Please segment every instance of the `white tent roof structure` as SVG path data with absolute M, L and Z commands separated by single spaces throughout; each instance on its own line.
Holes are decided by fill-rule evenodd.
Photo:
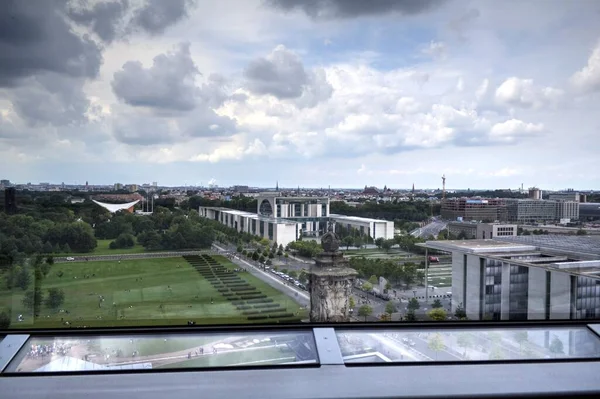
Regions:
M 104 208 L 108 210 L 109 212 L 114 213 L 118 212 L 118 211 L 127 209 L 133 206 L 139 202 L 139 200 L 134 201 L 132 202 L 121 204 L 113 204 L 105 203 L 94 200 L 91 200 L 95 203 Z

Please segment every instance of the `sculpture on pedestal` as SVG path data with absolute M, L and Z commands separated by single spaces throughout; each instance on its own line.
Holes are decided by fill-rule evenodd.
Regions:
M 309 286 L 311 303 L 310 322 L 340 322 L 349 321 L 349 300 L 353 283 L 358 272 L 348 267 L 348 261 L 339 250 L 340 244 L 339 238 L 334 231 L 334 227 L 331 222 L 328 227 L 328 232 L 324 234 L 321 240 L 323 252 L 315 258 L 315 266 L 309 273 Z

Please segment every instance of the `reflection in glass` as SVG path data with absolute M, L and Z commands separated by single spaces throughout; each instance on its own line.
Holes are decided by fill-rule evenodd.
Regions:
M 560 358 L 577 358 L 600 357 L 600 341 L 597 336 L 584 327 L 558 328 L 480 329 L 465 329 L 435 332 L 414 330 L 356 331 L 338 331 L 338 340 L 346 363 L 364 362 L 369 363 L 391 362 L 450 361 L 460 361 L 473 360 L 477 361 L 498 360 L 526 360 Z
M 7 372 L 58 372 L 149 369 L 166 368 L 203 368 L 284 364 L 317 363 L 317 358 L 313 336 L 311 332 L 273 332 L 275 333 L 231 334 L 221 334 L 130 336 L 109 337 L 105 336 L 37 338 L 31 338 L 8 367 Z

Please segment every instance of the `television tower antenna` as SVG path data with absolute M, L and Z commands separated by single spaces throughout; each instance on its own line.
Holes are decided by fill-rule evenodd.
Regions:
M 442 199 L 445 199 L 445 184 L 446 180 L 445 173 L 442 177 L 443 187 L 443 194 Z

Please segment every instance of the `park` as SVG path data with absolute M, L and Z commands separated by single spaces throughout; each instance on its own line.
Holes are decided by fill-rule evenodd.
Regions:
M 306 311 L 290 298 L 234 264 L 224 257 L 206 252 L 193 256 L 112 261 L 78 261 L 53 264 L 43 279 L 32 277 L 29 290 L 41 285 L 42 301 L 36 300 L 37 307 L 26 301 L 26 292 L 18 288 L 0 290 L 0 305 L 11 307 L 13 311 L 12 328 L 51 328 L 129 326 L 208 324 L 279 323 L 297 322 L 306 317 Z M 57 291 L 60 299 L 54 298 Z

